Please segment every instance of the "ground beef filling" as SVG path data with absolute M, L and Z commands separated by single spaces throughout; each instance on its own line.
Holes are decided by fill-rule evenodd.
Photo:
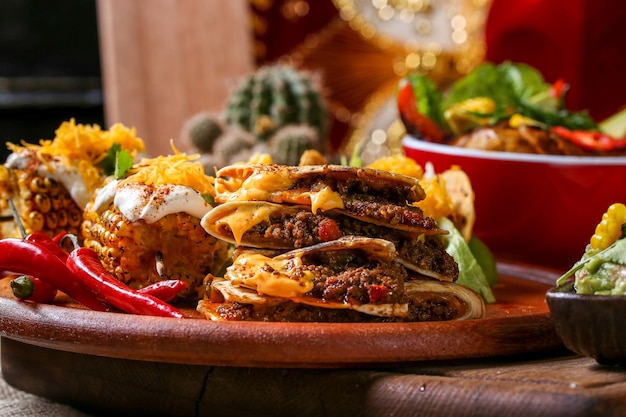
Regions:
M 297 190 L 301 189 L 314 191 L 318 191 L 328 186 L 342 196 L 367 195 L 372 196 L 372 200 L 398 204 L 397 201 L 406 202 L 413 202 L 421 200 L 423 191 L 420 187 L 417 179 L 413 184 L 398 182 L 390 182 L 388 178 L 382 178 L 378 181 L 372 178 L 368 181 L 361 177 L 355 176 L 351 173 L 340 178 L 335 178 L 331 175 L 315 176 L 310 176 L 298 179 L 291 188 Z
M 406 320 L 409 321 L 448 321 L 460 316 L 466 311 L 468 307 L 466 303 L 452 294 L 436 292 L 430 293 L 421 293 L 418 295 L 409 295 L 409 315 Z
M 448 278 L 450 281 L 454 281 L 458 278 L 459 272 L 458 264 L 450 254 L 445 251 L 444 243 L 438 237 L 434 236 L 421 239 L 403 240 L 395 243 L 400 257 L 409 261 L 421 269 L 434 272 Z
M 319 191 L 325 187 L 329 187 L 339 194 L 344 203 L 345 211 L 354 216 L 375 219 L 379 221 L 394 225 L 402 225 L 427 229 L 437 229 L 437 225 L 434 219 L 424 216 L 422 210 L 409 204 L 422 200 L 411 186 L 389 186 L 381 188 L 373 188 L 359 179 L 348 179 L 338 182 L 334 181 L 333 178 L 315 179 L 308 178 L 298 180 L 293 188 L 314 191 Z
M 282 303 L 271 305 L 255 305 L 236 303 L 223 303 L 214 308 L 215 312 L 225 320 L 234 321 L 300 322 L 356 323 L 361 322 L 407 322 L 446 321 L 451 320 L 463 313 L 467 308 L 466 304 L 451 295 L 438 293 L 426 293 L 419 296 L 413 296 L 409 301 L 409 317 L 384 317 L 369 315 L 352 310 L 323 308 L 286 301 Z
M 277 305 L 265 306 L 254 306 L 249 304 L 231 303 L 222 304 L 216 307 L 215 311 L 222 319 L 230 321 L 255 321 L 278 322 L 312 322 L 335 323 L 381 322 L 397 321 L 395 319 L 368 315 L 352 310 L 341 310 L 322 308 L 289 302 L 285 302 Z
M 458 276 L 458 266 L 452 257 L 445 250 L 444 244 L 439 236 L 426 236 L 420 238 L 399 230 L 385 227 L 340 215 L 333 216 L 329 214 L 314 214 L 303 209 L 295 215 L 271 217 L 270 223 L 264 222 L 255 226 L 246 232 L 244 240 L 255 242 L 274 242 L 276 247 L 291 248 L 300 248 L 350 235 L 380 238 L 393 242 L 402 258 L 425 270 L 429 270 L 447 277 L 451 280 L 455 280 Z
M 361 251 L 351 250 L 339 251 L 319 252 L 303 258 L 305 264 L 303 268 L 314 273 L 314 288 L 308 295 L 328 301 L 353 304 L 365 304 L 369 303 L 390 304 L 404 302 L 404 282 L 407 277 L 406 269 L 396 262 L 380 262 L 369 259 Z
M 405 205 L 401 206 L 396 204 L 371 200 L 371 196 L 360 195 L 354 197 L 350 200 L 344 199 L 345 211 L 353 216 L 371 219 L 393 226 L 404 226 L 426 230 L 438 231 L 438 226 L 436 222 L 433 218 L 424 216 L 422 211 L 418 207 Z

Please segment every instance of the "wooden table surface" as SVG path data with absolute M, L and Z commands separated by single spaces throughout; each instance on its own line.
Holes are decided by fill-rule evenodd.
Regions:
M 3 338 L 1 351 L 3 376 L 9 384 L 19 389 L 67 404 L 94 415 L 129 413 L 136 415 L 195 416 L 435 416 L 525 416 L 621 416 L 626 412 L 626 368 L 599 366 L 593 359 L 578 357 L 564 350 L 528 355 L 483 359 L 427 362 L 408 367 L 355 369 L 300 369 L 223 367 L 161 363 L 93 356 L 49 349 Z

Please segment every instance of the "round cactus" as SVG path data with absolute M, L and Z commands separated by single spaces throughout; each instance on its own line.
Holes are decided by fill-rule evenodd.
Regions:
M 214 163 L 219 167 L 245 161 L 252 155 L 254 146 L 257 142 L 253 135 L 241 129 L 231 127 L 219 137 L 215 143 L 213 151 Z
M 302 154 L 307 150 L 316 150 L 323 153 L 323 143 L 319 138 L 315 129 L 307 125 L 289 125 L 280 129 L 268 142 L 268 147 L 274 163 L 288 165 L 298 165 Z
M 328 121 L 325 105 L 317 84 L 309 73 L 286 65 L 266 65 L 244 78 L 242 82 L 229 97 L 225 112 L 226 123 L 239 126 L 245 130 L 252 133 L 261 141 L 266 141 L 282 127 L 292 124 L 306 124 L 315 129 L 319 138 L 325 138 Z
M 201 112 L 191 117 L 183 126 L 183 135 L 200 153 L 211 153 L 216 140 L 223 134 L 226 129 L 223 123 L 218 116 L 207 112 Z

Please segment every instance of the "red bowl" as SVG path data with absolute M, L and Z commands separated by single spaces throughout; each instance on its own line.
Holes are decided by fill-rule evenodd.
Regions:
M 406 136 L 402 142 L 405 153 L 423 166 L 428 162 L 432 163 L 436 172 L 440 172 L 454 165 L 460 166 L 469 176 L 475 192 L 476 221 L 473 233 L 486 243 L 498 260 L 515 260 L 564 270 L 568 269 L 580 258 L 602 215 L 611 203 L 626 202 L 626 157 L 586 157 L 537 155 L 475 150 L 425 142 Z

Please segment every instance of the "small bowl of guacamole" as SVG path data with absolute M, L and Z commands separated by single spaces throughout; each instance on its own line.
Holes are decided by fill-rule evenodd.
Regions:
M 611 205 L 596 228 L 596 232 L 585 249 L 583 256 L 565 273 L 556 281 L 556 287 L 547 292 L 546 298 L 557 333 L 568 349 L 580 355 L 594 358 L 601 365 L 626 365 L 626 206 L 619 203 Z

